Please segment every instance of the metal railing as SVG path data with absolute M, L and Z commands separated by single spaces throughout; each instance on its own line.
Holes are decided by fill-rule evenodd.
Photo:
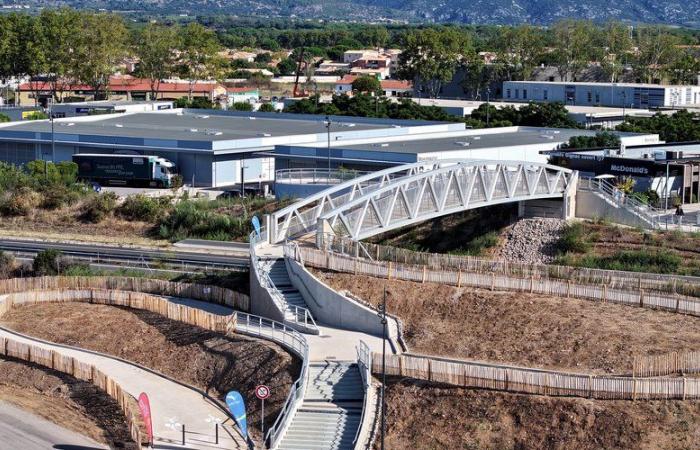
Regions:
M 357 363 L 363 384 L 364 396 L 360 423 L 353 441 L 353 446 L 357 449 L 357 443 L 363 429 L 365 418 L 367 414 L 368 405 L 369 391 L 371 388 L 371 351 L 369 347 L 365 342 L 361 340 L 356 348 L 357 352 Z
M 249 333 L 268 338 L 290 348 L 302 358 L 302 365 L 300 375 L 294 383 L 275 422 L 268 430 L 264 438 L 265 445 L 272 450 L 276 447 L 293 418 L 296 411 L 303 400 L 308 380 L 309 352 L 308 342 L 303 334 L 282 323 L 243 313 L 238 313 L 242 316 L 237 323 L 237 330 L 242 333 Z M 267 240 L 267 233 L 263 227 L 259 236 L 254 231 L 250 236 L 251 269 L 260 275 L 257 264 L 258 260 L 255 250 L 256 245 Z
M 634 214 L 647 223 L 653 228 L 659 228 L 659 221 L 658 217 L 664 212 L 646 204 L 627 194 L 610 183 L 602 179 L 584 178 L 579 185 L 579 189 L 586 191 L 591 191 L 599 193 L 604 196 L 607 200 L 619 207 L 623 207 Z
M 275 172 L 275 183 L 298 184 L 337 184 L 343 182 L 371 173 L 367 171 L 348 170 L 326 169 L 282 169 Z

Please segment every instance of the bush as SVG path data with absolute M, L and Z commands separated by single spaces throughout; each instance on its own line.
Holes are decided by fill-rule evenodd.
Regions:
M 253 105 L 248 102 L 235 102 L 233 105 L 233 109 L 237 111 L 252 111 L 253 109 Z
M 589 250 L 591 245 L 586 235 L 586 231 L 584 225 L 581 223 L 573 223 L 571 224 L 567 224 L 562 230 L 561 235 L 557 243 L 557 249 L 559 254 L 574 253 L 585 253 Z
M 54 249 L 50 249 L 39 252 L 33 261 L 33 270 L 37 276 L 41 276 L 58 275 L 60 268 L 60 263 L 61 251 Z
M 213 208 L 221 202 L 211 201 L 186 200 L 180 202 L 159 224 L 159 234 L 163 238 L 175 241 L 190 238 L 196 238 L 212 240 L 230 240 L 247 234 L 253 228 L 249 225 L 248 216 L 245 212 L 239 216 L 234 216 L 217 212 Z
M 118 209 L 118 214 L 127 219 L 148 222 L 155 222 L 161 219 L 165 214 L 170 205 L 170 198 L 166 197 L 156 198 L 149 197 L 142 194 L 129 196 Z
M 47 114 L 40 111 L 34 111 L 26 116 L 25 119 L 28 120 L 44 120 L 50 118 Z
M 683 259 L 678 255 L 667 250 L 650 251 L 648 250 L 626 250 L 624 251 L 619 251 L 610 256 L 587 256 L 581 259 L 579 265 L 591 268 L 598 268 L 612 270 L 618 270 L 638 272 L 663 273 L 676 273 L 679 269 Z
M 25 216 L 41 204 L 41 199 L 38 193 L 28 187 L 22 187 L 11 193 L 5 200 L 0 203 L 0 214 L 7 216 Z
M 43 189 L 41 193 L 43 197 L 42 204 L 41 203 L 42 208 L 51 210 L 75 204 L 83 194 L 80 190 L 72 189 L 60 184 L 52 184 Z
M 460 254 L 474 256 L 482 255 L 486 249 L 494 247 L 498 244 L 499 240 L 498 233 L 494 232 L 490 232 L 471 240 L 466 246 L 455 251 L 449 252 L 452 254 Z
M 263 103 L 260 107 L 258 111 L 261 112 L 276 112 L 276 110 L 273 104 L 271 103 Z
M 10 278 L 13 276 L 15 268 L 15 261 L 14 257 L 10 254 L 0 251 L 0 279 L 5 279 Z
M 9 122 L 11 121 L 10 117 L 4 114 L 0 113 L 0 123 Z
M 87 201 L 83 206 L 81 217 L 84 221 L 95 223 L 99 223 L 103 220 L 115 210 L 117 203 L 117 195 L 112 192 L 106 192 L 94 196 Z

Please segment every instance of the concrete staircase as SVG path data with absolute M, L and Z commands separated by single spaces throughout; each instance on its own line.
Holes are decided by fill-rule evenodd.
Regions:
M 289 325 L 301 332 L 313 334 L 319 334 L 318 329 L 314 323 L 309 311 L 308 307 L 301 294 L 293 285 L 289 276 L 284 259 L 276 259 L 272 263 L 269 269 L 268 276 L 279 294 L 279 298 L 282 300 L 284 308 L 284 323 Z
M 354 440 L 361 421 L 364 393 L 362 380 L 356 363 L 331 361 L 309 363 L 309 378 L 303 403 L 296 413 L 277 449 L 282 450 L 354 450 Z

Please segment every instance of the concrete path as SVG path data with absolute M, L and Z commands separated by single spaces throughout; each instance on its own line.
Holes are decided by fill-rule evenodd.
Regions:
M 6 402 L 0 401 L 0 450 L 45 450 L 50 449 L 73 450 L 96 450 L 107 449 L 108 447 L 82 435 L 59 426 L 30 412 L 24 410 Z
M 193 390 L 131 364 L 107 357 L 94 354 L 83 350 L 67 348 L 35 339 L 24 337 L 0 328 L 0 336 L 54 350 L 92 365 L 107 374 L 123 387 L 127 392 L 137 398 L 142 391 L 149 395 L 152 410 L 155 441 L 155 448 L 175 448 L 204 449 L 225 448 L 229 449 L 246 448 L 244 440 L 233 430 L 231 420 L 227 421 L 224 430 L 220 429 L 219 444 L 215 444 L 215 423 L 225 421 L 228 417 L 220 407 Z M 185 438 L 186 445 L 182 445 L 182 424 L 185 424 Z

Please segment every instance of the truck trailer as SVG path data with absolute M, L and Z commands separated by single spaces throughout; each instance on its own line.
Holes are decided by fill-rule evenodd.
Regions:
M 146 155 L 106 154 L 75 154 L 71 157 L 78 167 L 78 179 L 108 185 L 148 187 L 158 187 L 167 188 L 172 187 L 175 165 L 167 159 L 158 156 Z

